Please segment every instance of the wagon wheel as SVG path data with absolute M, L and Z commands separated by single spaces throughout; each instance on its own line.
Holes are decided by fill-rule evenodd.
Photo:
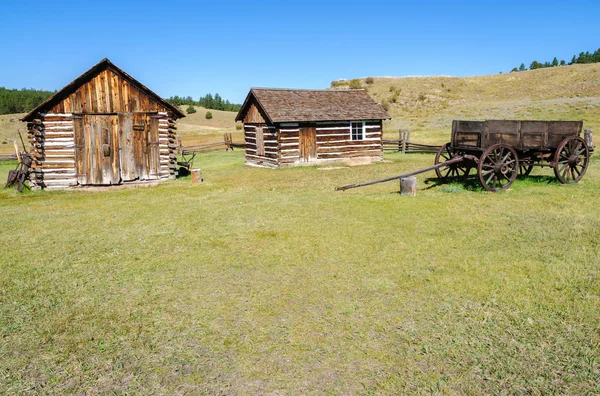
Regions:
M 478 164 L 478 172 L 480 181 L 483 187 L 489 191 L 495 191 L 506 190 L 514 181 L 517 177 L 518 173 L 519 165 L 518 157 L 516 152 L 512 147 L 502 144 L 496 144 L 491 146 L 483 152 Z
M 589 148 L 583 139 L 577 136 L 570 136 L 563 140 L 559 145 L 555 154 L 554 163 L 554 172 L 559 181 L 564 184 L 576 183 L 581 179 L 587 170 L 589 159 Z
M 519 176 L 520 176 L 524 177 L 529 176 L 532 171 L 533 167 L 534 167 L 532 163 L 526 162 L 519 162 Z
M 462 179 L 467 177 L 470 171 L 471 167 L 467 166 L 463 163 L 457 163 L 435 169 L 436 175 L 441 181 Z M 450 148 L 450 143 L 447 143 L 441 147 L 436 154 L 435 159 L 435 165 L 448 161 L 458 156 L 458 154 Z

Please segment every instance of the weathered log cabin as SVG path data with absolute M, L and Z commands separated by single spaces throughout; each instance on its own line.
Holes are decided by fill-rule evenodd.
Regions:
M 108 59 L 104 59 L 24 116 L 21 121 L 27 122 L 28 136 L 34 160 L 30 180 L 31 189 L 62 189 L 76 186 L 95 185 L 109 185 L 174 178 L 176 162 L 175 121 L 185 115 L 177 108 L 162 99 L 156 94 L 112 63 Z
M 366 158 L 370 160 L 380 160 L 383 154 L 382 139 L 382 120 L 391 118 L 387 112 L 363 90 L 309 90 L 252 88 L 235 119 L 244 123 L 245 143 L 245 156 L 247 164 L 270 167 L 281 167 L 344 160 L 350 158 Z

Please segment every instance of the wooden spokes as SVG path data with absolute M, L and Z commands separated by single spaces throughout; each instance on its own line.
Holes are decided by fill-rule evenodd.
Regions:
M 563 140 L 558 147 L 554 159 L 554 172 L 557 178 L 561 183 L 566 184 L 575 183 L 581 180 L 587 169 L 589 161 L 589 150 L 587 145 L 583 139 L 577 136 L 571 136 Z
M 526 163 L 521 163 L 520 161 L 519 166 L 519 176 L 523 177 L 530 176 L 528 175 L 532 172 L 533 166 L 534 168 L 533 164 L 525 162 Z
M 467 177 L 470 171 L 471 167 L 463 162 L 442 167 L 435 169 L 437 177 L 443 182 L 452 181 L 456 181 Z M 447 143 L 441 147 L 436 154 L 435 159 L 435 165 L 448 161 L 458 156 L 457 152 L 450 147 L 450 143 Z
M 512 147 L 501 144 L 495 144 L 486 149 L 480 158 L 478 165 L 478 173 L 481 184 L 487 191 L 498 191 L 508 189 L 517 177 L 519 170 L 519 160 L 516 152 Z

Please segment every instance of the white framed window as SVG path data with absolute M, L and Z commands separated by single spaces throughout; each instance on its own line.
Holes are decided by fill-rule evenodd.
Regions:
M 350 130 L 351 140 L 364 140 L 365 136 L 365 123 L 364 121 L 361 121 L 357 122 L 350 122 Z

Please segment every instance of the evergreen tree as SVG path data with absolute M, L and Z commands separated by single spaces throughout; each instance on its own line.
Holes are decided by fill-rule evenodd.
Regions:
M 536 61 L 533 61 L 530 65 L 529 69 L 532 70 L 538 69 L 543 67 L 543 65 Z
M 551 65 L 552 65 L 552 67 L 558 66 L 559 64 L 558 60 L 555 56 L 554 58 Z
M 566 64 L 565 60 L 564 59 L 560 61 L 560 66 L 565 66 Z
M 518 70 L 521 71 L 525 71 L 526 69 L 525 65 L 523 64 L 525 63 L 521 63 L 521 65 L 520 65 Z

